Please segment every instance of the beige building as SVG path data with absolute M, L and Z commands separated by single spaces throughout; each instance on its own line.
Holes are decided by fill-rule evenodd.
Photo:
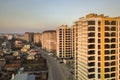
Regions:
M 24 39 L 29 42 L 33 42 L 34 40 L 34 33 L 32 32 L 25 32 L 24 35 Z
M 34 33 L 34 43 L 40 43 L 41 41 L 41 33 Z
M 46 30 L 48 31 L 44 31 L 41 35 L 42 40 L 41 38 L 42 47 L 44 49 L 45 49 L 50 52 L 52 51 L 56 51 L 56 31 L 54 30 Z
M 72 51 L 72 47 L 71 49 L 72 45 L 71 39 L 72 41 L 71 35 L 72 37 L 71 32 L 72 34 L 71 28 L 66 25 L 63 25 L 59 27 L 59 29 L 58 27 L 56 31 L 57 33 L 57 57 L 62 58 L 72 58 L 73 56 Z
M 74 22 L 74 25 L 71 27 L 66 26 L 68 25 L 63 25 L 58 28 L 57 31 L 57 56 L 61 58 L 75 57 L 74 58 L 74 76 L 75 80 L 120 80 L 120 71 L 119 66 L 120 68 L 119 56 L 120 50 L 119 52 L 120 42 L 120 37 L 119 39 L 120 33 L 120 18 L 116 17 L 114 17 L 104 16 L 103 14 L 99 15 L 95 14 L 89 14 L 85 17 L 79 18 L 79 20 Z
M 111 18 L 113 17 L 104 16 L 103 14 L 99 15 L 95 14 L 89 14 L 85 17 L 83 17 L 79 19 L 79 20 L 75 22 L 75 26 L 78 30 L 76 37 L 76 39 L 79 39 L 75 43 L 77 47 L 77 48 L 74 53 L 75 53 L 75 76 L 76 80 L 120 80 L 120 76 L 119 69 L 120 65 L 119 64 L 119 53 L 120 53 L 119 49 L 120 45 L 119 47 L 120 39 L 119 40 L 120 29 L 120 20 L 117 18 L 115 17 Z M 73 48 L 75 48 L 74 45 Z

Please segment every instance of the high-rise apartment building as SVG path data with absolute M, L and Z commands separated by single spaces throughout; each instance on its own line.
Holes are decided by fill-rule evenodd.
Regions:
M 41 38 L 42 40 L 41 35 L 41 33 L 34 33 L 34 43 L 36 44 L 40 44 L 41 42 Z
M 74 52 L 75 56 L 75 79 L 78 80 L 120 80 L 120 73 L 119 66 L 120 68 L 119 55 L 120 51 L 119 50 L 120 45 L 120 40 L 119 36 L 120 32 L 120 22 L 119 18 L 115 17 L 111 18 L 113 17 L 104 16 L 103 14 L 99 15 L 95 14 L 89 14 L 85 17 L 83 17 L 76 21 L 74 26 L 73 29 L 77 30 L 76 33 L 78 34 L 73 34 L 73 40 L 72 51 Z M 74 38 L 75 36 L 75 40 Z M 75 48 L 77 49 L 74 49 Z
M 42 47 L 44 49 L 45 49 L 50 52 L 52 51 L 56 51 L 56 31 L 54 30 L 46 30 L 48 31 L 44 31 L 41 35 L 42 40 L 41 38 Z
M 72 37 L 71 33 L 72 34 L 71 28 L 66 25 L 63 25 L 59 27 L 59 29 L 58 27 L 56 31 L 57 33 L 57 56 L 60 58 L 65 58 L 63 59 L 68 58 L 72 58 L 73 57 L 72 50 L 72 40 L 71 35 Z
M 34 40 L 34 33 L 32 32 L 25 32 L 24 35 L 24 39 L 29 42 L 33 42 Z

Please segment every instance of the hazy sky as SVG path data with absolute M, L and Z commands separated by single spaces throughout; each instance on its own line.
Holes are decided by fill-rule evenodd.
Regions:
M 114 17 L 115 16 L 120 16 L 120 0 L 0 0 L 0 32 L 23 32 L 27 31 L 40 32 L 44 30 L 55 29 L 61 25 L 63 24 L 72 25 L 74 21 L 78 20 L 79 17 L 82 17 L 86 15 L 86 14 L 93 13 L 101 14 L 102 13 L 108 16 Z

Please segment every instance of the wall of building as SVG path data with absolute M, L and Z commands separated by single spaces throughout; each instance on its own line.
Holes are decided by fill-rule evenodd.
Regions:
M 56 51 L 56 31 L 54 30 L 47 30 L 49 31 L 44 31 L 41 36 L 42 37 L 41 41 L 42 45 L 42 48 L 45 49 L 50 52 L 52 51 Z

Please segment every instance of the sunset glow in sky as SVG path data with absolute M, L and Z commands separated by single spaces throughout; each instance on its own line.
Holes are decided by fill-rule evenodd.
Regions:
M 27 31 L 38 32 L 45 31 L 43 30 L 55 29 L 61 25 L 63 24 L 67 24 L 71 26 L 72 25 L 74 21 L 78 20 L 79 16 L 80 17 L 86 16 L 85 15 L 90 13 L 105 14 L 105 15 L 113 17 L 120 16 L 120 4 L 119 6 L 120 0 L 0 0 L 0 32 L 23 32 Z

